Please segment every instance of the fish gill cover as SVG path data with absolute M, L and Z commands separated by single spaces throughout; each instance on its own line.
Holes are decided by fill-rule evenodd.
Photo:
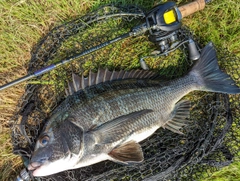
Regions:
M 43 180 L 167 180 L 196 180 L 206 176 L 219 168 L 230 164 L 238 154 L 240 141 L 239 130 L 240 116 L 239 95 L 230 95 L 195 91 L 187 95 L 186 99 L 191 100 L 192 104 L 190 123 L 183 130 L 184 135 L 179 135 L 168 130 L 160 129 L 147 139 L 141 142 L 144 154 L 144 162 L 136 166 L 124 166 L 110 161 L 106 161 L 87 167 L 63 172 L 38 179 Z M 15 115 L 13 119 L 12 137 L 14 152 L 24 158 L 23 161 L 27 164 L 33 151 L 36 140 L 52 111 L 66 98 L 65 89 L 67 82 L 71 80 L 72 73 L 88 75 L 89 70 L 96 70 L 100 67 L 107 68 L 111 70 L 140 69 L 139 58 L 144 57 L 157 48 L 144 34 L 133 38 L 129 38 L 106 47 L 76 60 L 66 65 L 61 66 L 37 79 L 31 81 L 20 101 Z M 133 27 L 139 24 L 144 17 L 143 10 L 135 6 L 117 6 L 110 5 L 102 7 L 91 13 L 55 28 L 39 41 L 32 51 L 32 57 L 28 69 L 29 73 L 68 57 L 73 56 L 83 51 L 112 39 L 127 32 Z M 183 44 L 180 48 L 166 56 L 144 58 L 150 68 L 156 70 L 165 81 L 185 75 L 195 62 L 188 60 L 188 51 L 187 46 Z M 235 57 L 225 50 L 217 48 L 220 67 L 232 77 L 238 86 L 240 86 L 240 59 Z M 196 41 L 199 49 L 203 47 L 202 41 L 195 37 L 187 27 L 183 27 L 176 32 L 182 41 L 190 37 Z

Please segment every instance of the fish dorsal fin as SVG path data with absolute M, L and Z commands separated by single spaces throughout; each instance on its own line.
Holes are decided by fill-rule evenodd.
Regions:
M 99 70 L 95 73 L 94 74 L 91 70 L 89 73 L 88 77 L 84 77 L 83 74 L 80 78 L 78 75 L 74 74 L 72 74 L 72 82 L 68 82 L 68 89 L 64 89 L 68 97 L 68 95 L 72 95 L 73 93 L 90 86 L 105 82 L 110 81 L 128 79 L 155 79 L 158 74 L 152 71 L 146 70 L 136 70 L 126 71 L 122 70 L 118 71 L 110 71 L 107 69 L 97 69 Z
M 191 102 L 187 100 L 182 100 L 184 101 L 181 101 L 176 104 L 174 109 L 172 113 L 173 117 L 170 121 L 168 121 L 164 127 L 176 133 L 183 134 L 180 130 L 183 126 L 187 125 L 188 120 L 186 119 L 189 118 L 191 105 Z
M 128 142 L 115 148 L 109 153 L 107 154 L 116 162 L 120 162 L 125 164 L 134 163 L 138 163 L 143 161 L 144 159 L 142 150 L 141 146 L 137 143 L 133 141 L 129 141 L 131 142 Z
M 72 81 L 73 79 L 72 83 L 73 81 L 74 91 L 77 90 L 81 89 L 81 81 L 80 77 L 75 74 L 72 74 Z

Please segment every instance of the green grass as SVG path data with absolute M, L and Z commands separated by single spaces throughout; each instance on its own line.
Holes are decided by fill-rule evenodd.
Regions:
M 211 180 L 218 181 L 238 181 L 240 177 L 240 162 L 238 161 L 239 162 L 234 162 L 234 163 L 228 166 L 221 169 L 220 171 L 214 172 L 211 176 L 206 179 L 203 180 L 206 181 L 213 181 Z
M 30 58 L 30 53 L 32 48 L 38 41 L 42 37 L 54 27 L 67 21 L 83 15 L 93 9 L 96 9 L 102 3 L 108 3 L 112 1 L 88 0 L 74 0 L 70 1 L 62 0 L 55 1 L 49 0 L 43 0 L 39 1 L 33 0 L 0 0 L 0 86 L 26 74 L 26 70 L 27 64 Z M 189 26 L 195 33 L 199 37 L 206 43 L 211 41 L 219 47 L 225 48 L 236 55 L 240 57 L 240 5 L 238 0 L 214 0 L 212 3 L 208 4 L 204 10 L 193 15 L 183 20 L 183 23 Z M 4 91 L 0 92 L 0 143 L 1 147 L 0 152 L 0 180 L 11 180 L 18 173 L 18 169 L 21 164 L 21 160 L 11 153 L 11 144 L 9 126 L 8 121 L 13 114 L 18 100 L 24 92 L 24 84 L 8 89 Z M 213 174 L 208 180 L 237 180 L 240 176 L 240 166 L 239 161 Z M 107 64 L 109 67 L 122 66 L 127 69 L 136 68 L 137 66 L 138 55 L 133 57 L 127 56 L 129 52 L 122 50 L 128 58 L 120 62 L 110 61 L 122 56 L 119 52 L 111 53 L 111 59 L 103 64 Z M 158 1 L 142 1 L 144 0 L 128 1 L 122 0 L 122 4 L 137 4 L 148 8 L 156 5 Z M 149 59 L 150 66 L 154 68 L 159 68 L 157 63 Z M 85 70 L 93 67 L 92 62 L 87 62 L 84 66 Z M 144 47 L 141 55 L 146 55 L 150 49 Z M 178 3 L 189 2 L 186 0 L 179 0 Z M 125 41 L 127 46 L 134 46 Z M 145 47 L 149 47 L 148 42 Z M 120 2 L 116 0 L 114 2 Z

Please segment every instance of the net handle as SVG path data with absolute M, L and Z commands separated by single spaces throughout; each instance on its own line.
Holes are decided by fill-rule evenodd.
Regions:
M 196 0 L 196 1 L 189 3 L 185 5 L 181 6 L 178 8 L 181 13 L 182 17 L 183 18 L 192 14 L 203 9 L 204 9 L 206 3 L 205 0 Z

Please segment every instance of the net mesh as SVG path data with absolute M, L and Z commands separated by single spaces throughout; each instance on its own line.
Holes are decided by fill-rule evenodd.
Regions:
M 141 143 L 145 158 L 144 162 L 136 166 L 129 167 L 106 161 L 90 166 L 74 170 L 67 171 L 38 179 L 43 181 L 58 180 L 67 180 L 71 181 L 78 180 L 197 180 L 210 174 L 219 168 L 230 164 L 239 153 L 240 141 L 239 129 L 240 117 L 239 95 L 233 96 L 195 91 L 185 97 L 192 101 L 191 120 L 190 124 L 184 128 L 184 135 L 179 135 L 167 130 L 160 129 L 149 138 Z M 99 67 L 106 67 L 110 69 L 129 69 L 140 68 L 139 59 L 147 55 L 156 49 L 155 45 L 148 40 L 147 36 L 142 35 L 136 37 L 123 40 L 73 61 L 29 82 L 25 92 L 20 101 L 15 115 L 12 120 L 12 141 L 15 153 L 23 157 L 23 163 L 27 163 L 34 148 L 35 142 L 44 124 L 51 113 L 66 97 L 64 89 L 67 85 L 67 81 L 71 79 L 72 72 L 87 75 L 90 70 L 95 70 Z M 32 56 L 28 68 L 29 74 L 41 68 L 69 57 L 112 39 L 125 33 L 135 26 L 141 24 L 145 16 L 144 11 L 137 6 L 123 6 L 109 5 L 55 28 L 39 41 L 32 51 Z M 194 62 L 188 60 L 188 51 L 187 46 L 183 44 L 180 48 L 166 56 L 144 58 L 150 68 L 157 70 L 163 79 L 172 79 L 184 75 Z M 231 76 L 240 87 L 240 59 L 221 48 L 217 46 L 220 67 Z M 203 47 L 200 40 L 192 34 L 186 26 L 176 32 L 181 40 L 185 40 L 190 37 L 196 40 L 199 50 Z

